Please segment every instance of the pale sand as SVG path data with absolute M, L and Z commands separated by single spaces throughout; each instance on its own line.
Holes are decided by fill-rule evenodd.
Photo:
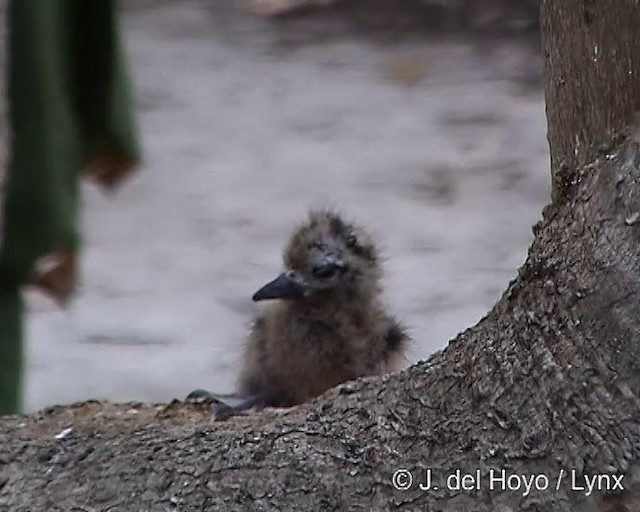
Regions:
M 524 84 L 539 73 L 539 61 L 526 46 L 512 41 L 491 46 L 462 39 L 407 41 L 390 47 L 355 38 L 323 38 L 305 28 L 275 27 L 265 20 L 240 15 L 224 2 L 182 1 L 126 10 L 125 29 L 137 85 L 139 118 L 146 159 L 140 171 L 111 198 L 86 184 L 84 217 L 85 243 L 81 286 L 68 311 L 60 311 L 46 299 L 30 295 L 27 405 L 30 410 L 49 404 L 92 398 L 166 401 L 199 387 L 231 392 L 244 335 L 256 308 L 249 298 L 256 289 L 279 272 L 281 248 L 290 230 L 310 206 L 333 204 L 374 232 L 387 255 L 387 301 L 416 338 L 407 363 L 426 357 L 461 330 L 477 322 L 496 301 L 525 258 L 532 228 L 548 198 L 549 178 L 543 95 L 539 85 Z

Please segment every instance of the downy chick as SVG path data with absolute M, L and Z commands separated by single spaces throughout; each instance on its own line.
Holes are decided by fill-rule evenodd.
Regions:
M 295 230 L 284 252 L 285 271 L 254 294 L 253 301 L 273 300 L 255 320 L 248 338 L 239 381 L 240 402 L 231 408 L 237 411 L 254 407 L 287 407 L 302 403 L 341 383 L 364 376 L 381 375 L 398 369 L 402 362 L 409 339 L 404 329 L 386 310 L 381 301 L 381 285 L 382 269 L 377 250 L 369 234 L 358 226 L 344 221 L 336 212 L 322 210 L 311 212 L 307 221 Z M 197 395 L 216 396 L 198 390 Z

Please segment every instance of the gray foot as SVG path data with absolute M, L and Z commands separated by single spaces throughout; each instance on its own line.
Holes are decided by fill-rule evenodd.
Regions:
M 201 389 L 197 389 L 188 394 L 185 401 L 195 403 L 211 402 L 211 412 L 213 421 L 221 421 L 233 416 L 244 415 L 251 409 L 262 409 L 265 405 L 262 395 L 248 395 L 228 394 L 230 395 L 217 394 Z

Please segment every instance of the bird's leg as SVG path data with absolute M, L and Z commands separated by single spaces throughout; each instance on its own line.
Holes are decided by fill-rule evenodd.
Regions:
M 253 395 L 231 394 L 215 394 L 205 390 L 199 389 L 189 393 L 185 400 L 189 402 L 193 402 L 212 401 L 212 420 L 223 420 L 236 415 L 243 415 L 251 409 L 261 409 L 265 407 L 265 403 L 264 396 L 260 394 Z

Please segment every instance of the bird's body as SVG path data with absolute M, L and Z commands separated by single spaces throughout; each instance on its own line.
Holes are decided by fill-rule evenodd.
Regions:
M 304 402 L 343 382 L 370 375 L 384 374 L 397 368 L 401 360 L 406 337 L 396 322 L 385 314 L 379 304 L 363 303 L 352 305 L 337 301 L 313 306 L 294 302 L 282 302 L 271 305 L 255 322 L 247 344 L 240 380 L 240 391 L 248 395 L 265 394 L 265 405 L 288 406 Z
M 302 403 L 341 383 L 364 376 L 381 375 L 398 369 L 409 341 L 404 329 L 386 310 L 381 300 L 381 285 L 382 270 L 377 250 L 371 238 L 361 227 L 345 222 L 337 213 L 323 210 L 311 212 L 307 221 L 295 230 L 284 253 L 285 272 L 255 293 L 254 300 L 274 299 L 261 313 L 254 322 L 246 343 L 239 383 L 240 394 L 248 399 L 236 407 L 269 406 L 285 407 Z

